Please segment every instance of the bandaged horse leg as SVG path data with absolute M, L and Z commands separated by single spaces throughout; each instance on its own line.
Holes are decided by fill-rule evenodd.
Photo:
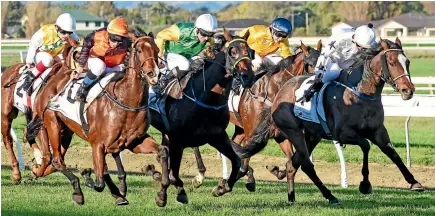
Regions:
M 74 98 L 78 101 L 82 101 L 84 102 L 89 91 L 92 86 L 96 81 L 99 76 L 103 74 L 106 69 L 106 65 L 105 64 L 101 59 L 97 58 L 89 58 L 88 60 L 88 64 L 89 70 L 86 75 L 78 91 L 77 90 L 76 98 Z

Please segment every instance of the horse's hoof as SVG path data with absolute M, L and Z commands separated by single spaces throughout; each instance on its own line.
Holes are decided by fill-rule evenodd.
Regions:
M 152 176 L 152 178 L 156 181 L 161 182 L 162 180 L 162 174 L 160 172 L 156 171 L 155 172 Z
M 186 194 L 179 194 L 176 199 L 177 201 L 178 202 L 182 204 L 188 204 L 188 199 Z
M 224 194 L 223 189 L 224 188 L 220 186 L 216 186 L 213 190 L 212 193 L 214 197 L 219 197 L 223 195 Z
M 160 207 L 165 207 L 167 203 L 167 199 L 166 195 L 164 195 L 160 196 L 160 193 L 158 193 L 155 199 L 156 205 Z
M 84 203 L 84 198 L 83 193 L 74 193 L 73 192 L 72 197 L 73 202 L 79 205 L 83 205 Z
M 279 167 L 276 166 L 266 165 L 266 169 L 268 169 L 268 171 L 272 173 L 273 175 L 274 173 L 279 171 Z
M 127 198 L 122 197 L 118 197 L 115 202 L 115 204 L 119 206 L 123 205 L 127 205 L 129 204 L 128 200 L 125 199 Z
M 17 176 L 12 176 L 12 183 L 13 185 L 17 185 L 21 183 L 21 175 Z
M 284 179 L 287 175 L 285 171 L 278 170 L 278 172 L 277 176 L 276 176 L 278 180 L 280 180 Z
M 246 183 L 245 185 L 248 191 L 253 192 L 255 192 L 256 188 L 256 186 L 255 182 L 250 182 L 252 183 Z
M 329 204 L 334 205 L 332 206 L 339 205 L 340 205 L 340 201 L 335 197 L 331 197 L 333 198 L 329 199 Z
M 142 172 L 146 174 L 148 174 L 151 170 L 151 172 L 155 171 L 155 166 L 153 164 L 149 164 L 147 165 L 142 168 Z
M 359 190 L 361 194 L 368 194 L 372 193 L 372 187 L 370 182 L 367 182 L 361 181 L 359 186 Z
M 94 186 L 93 189 L 98 192 L 103 192 L 105 187 L 105 186 L 100 187 L 96 186 Z
M 288 194 L 288 201 L 292 203 L 296 202 L 295 201 L 295 192 L 294 191 Z
M 423 186 L 419 183 L 415 183 L 414 185 L 413 183 L 410 187 L 411 192 L 412 191 L 423 192 L 425 190 Z

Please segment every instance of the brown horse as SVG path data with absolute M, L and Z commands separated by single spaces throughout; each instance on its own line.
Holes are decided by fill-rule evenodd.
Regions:
M 18 109 L 13 106 L 14 98 L 14 91 L 17 86 L 18 79 L 20 78 L 19 70 L 26 65 L 23 63 L 18 63 L 9 67 L 8 67 L 2 75 L 1 84 L 2 82 L 1 93 L 1 120 L 3 141 L 11 159 L 11 166 L 13 171 L 12 180 L 13 185 L 21 182 L 21 174 L 18 168 L 18 163 L 13 150 L 13 142 L 10 133 L 12 122 L 18 115 Z M 47 80 L 59 71 L 63 67 L 69 68 L 72 64 L 70 56 L 72 55 L 72 49 L 80 44 L 72 38 L 68 37 L 62 55 L 65 61 L 63 64 L 59 57 L 55 57 L 50 75 L 46 79 L 42 84 L 37 94 L 39 94 L 44 87 Z M 38 147 L 34 139 L 28 141 L 33 150 L 38 149 Z M 42 158 L 42 167 L 49 162 L 50 156 Z M 46 144 L 47 148 L 42 148 L 43 155 L 50 155 L 50 152 L 46 151 L 48 147 L 48 143 Z M 29 111 L 26 117 L 27 122 L 30 121 L 31 116 Z M 34 172 L 38 169 L 34 167 Z
M 294 177 L 299 166 L 305 172 L 320 190 L 325 198 L 332 204 L 339 203 L 338 199 L 333 196 L 330 190 L 326 188 L 318 177 L 309 156 L 314 148 L 322 138 L 337 140 L 339 143 L 359 145 L 364 153 L 362 173 L 364 177 L 359 189 L 362 194 L 371 193 L 372 188 L 368 178 L 368 154 L 370 147 L 367 139 L 377 146 L 395 163 L 411 186 L 410 190 L 421 191 L 425 189 L 417 182 L 392 146 L 388 133 L 384 125 L 384 114 L 381 99 L 381 94 L 385 83 L 392 85 L 395 90 L 400 92 L 403 100 L 411 99 L 415 89 L 409 74 L 409 61 L 403 53 L 400 40 L 397 38 L 395 43 L 388 40 L 381 40 L 381 46 L 383 50 L 372 59 L 365 62 L 361 79 L 354 89 L 342 84 L 334 83 L 326 87 L 323 103 L 326 119 L 326 127 L 330 130 L 330 137 L 320 124 L 303 120 L 297 117 L 293 110 L 296 100 L 295 91 L 307 77 L 296 77 L 288 81 L 278 93 L 272 107 L 272 113 L 273 121 L 280 130 L 292 143 L 296 150 L 295 156 L 287 162 L 288 197 L 289 201 L 295 201 L 294 182 Z M 243 153 L 249 156 L 248 152 Z
M 127 149 L 135 153 L 158 153 L 158 144 L 146 133 L 150 124 L 148 107 L 147 103 L 148 97 L 148 83 L 152 85 L 157 83 L 158 70 L 156 61 L 158 50 L 151 33 L 148 35 L 137 37 L 131 33 L 132 47 L 130 51 L 128 66 L 124 75 L 117 81 L 111 82 L 106 86 L 103 97 L 98 97 L 91 104 L 86 112 L 89 125 L 88 135 L 81 126 L 60 113 L 46 108 L 51 98 L 61 91 L 69 80 L 69 76 L 55 76 L 47 85 L 39 96 L 40 100 L 36 103 L 36 111 L 38 115 L 35 119 L 35 123 L 42 120 L 44 125 L 47 130 L 53 154 L 53 166 L 67 177 L 73 185 L 74 191 L 72 197 L 77 204 L 84 204 L 84 197 L 80 187 L 79 180 L 71 171 L 67 169 L 63 159 L 71 139 L 73 133 L 91 143 L 96 180 L 94 189 L 99 192 L 103 191 L 107 182 L 112 195 L 116 198 L 117 205 L 129 204 L 125 197 L 126 191 L 125 174 L 119 154 L 122 150 Z M 113 182 L 108 173 L 105 157 L 106 153 L 112 153 L 118 167 L 118 176 L 121 186 L 121 192 Z M 72 70 L 66 70 L 64 74 L 70 74 Z
M 230 122 L 235 125 L 235 131 L 232 139 L 237 145 L 248 146 L 252 146 L 261 150 L 267 143 L 270 138 L 274 138 L 289 159 L 293 154 L 293 150 L 290 142 L 282 136 L 277 129 L 270 127 L 270 121 L 265 121 L 264 117 L 270 112 L 272 102 L 280 88 L 292 77 L 304 74 L 312 74 L 323 44 L 320 39 L 317 44 L 317 50 L 305 45 L 301 41 L 301 52 L 282 60 L 279 65 L 270 65 L 264 64 L 258 69 L 257 74 L 263 74 L 263 76 L 257 80 L 250 90 L 246 90 L 242 93 L 238 109 L 239 113 L 230 112 Z M 248 177 L 248 182 L 245 187 L 250 191 L 255 191 L 255 179 L 253 175 L 253 170 L 249 165 L 250 158 L 244 158 L 241 169 L 242 173 L 247 173 Z M 195 177 L 193 182 L 195 187 L 199 187 L 201 185 L 205 170 L 203 162 L 198 149 L 194 149 L 197 160 L 199 173 L 197 177 Z M 282 179 L 282 172 L 275 168 L 270 171 L 279 178 Z

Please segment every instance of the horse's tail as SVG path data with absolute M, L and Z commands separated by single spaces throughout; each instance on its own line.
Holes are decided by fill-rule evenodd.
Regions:
M 29 140 L 33 140 L 37 137 L 36 136 L 40 130 L 43 123 L 40 117 L 38 116 L 35 117 L 35 118 L 30 121 L 27 125 L 26 129 L 27 129 L 26 139 L 29 141 Z
M 264 121 L 255 129 L 252 137 L 250 142 L 245 146 L 242 146 L 232 141 L 232 145 L 233 149 L 237 155 L 241 158 L 247 158 L 252 156 L 261 151 L 267 144 L 270 137 L 271 129 L 272 118 L 271 117 L 271 107 L 269 107 L 264 110 L 263 111 L 259 119 L 263 119 Z

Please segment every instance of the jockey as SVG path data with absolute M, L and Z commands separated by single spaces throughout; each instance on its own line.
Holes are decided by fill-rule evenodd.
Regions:
M 248 29 L 250 34 L 247 40 L 248 45 L 251 49 L 255 51 L 255 58 L 251 61 L 255 71 L 263 61 L 268 61 L 276 65 L 280 61 L 285 58 L 291 55 L 289 47 L 288 37 L 291 36 L 292 30 L 293 30 L 290 21 L 284 18 L 276 18 L 271 24 L 270 26 L 260 25 L 255 25 L 251 27 L 244 29 L 240 32 L 239 31 L 239 36 L 243 37 Z M 274 53 L 280 48 L 280 56 Z
M 376 41 L 376 34 L 373 28 L 373 24 L 369 23 L 370 24 L 361 26 L 356 29 L 351 29 L 343 30 L 334 34 L 329 38 L 328 42 L 330 42 L 326 52 L 318 60 L 316 67 L 316 74 L 323 74 L 322 78 L 315 81 L 306 92 L 304 97 L 306 101 L 309 101 L 313 94 L 323 86 L 323 84 L 329 82 L 338 78 L 342 70 L 347 69 L 354 64 L 357 60 L 356 54 L 361 50 L 376 48 L 378 45 Z M 323 70 L 318 68 L 322 65 Z
M 251 27 L 244 29 L 240 32 L 239 31 L 239 36 L 242 37 L 249 31 L 249 36 L 247 40 L 248 46 L 255 52 L 254 57 L 252 61 L 253 70 L 256 71 L 262 62 L 266 61 L 276 66 L 282 59 L 292 55 L 289 46 L 288 37 L 291 36 L 292 30 L 292 25 L 290 21 L 284 18 L 277 18 L 273 20 L 270 26 L 260 25 L 255 25 Z M 234 79 L 232 85 L 233 90 L 236 94 L 240 93 L 239 89 L 240 83 L 238 80 Z M 279 55 L 275 53 L 279 48 L 281 52 Z
M 162 92 L 166 86 L 169 80 L 175 77 L 181 78 L 191 69 L 196 70 L 203 64 L 206 48 L 214 43 L 213 36 L 217 31 L 217 27 L 218 27 L 216 18 L 210 14 L 202 14 L 197 18 L 195 23 L 177 23 L 159 32 L 156 37 L 156 44 L 160 50 L 159 55 L 159 65 L 161 65 L 161 57 L 166 61 L 166 69 L 170 71 L 165 77 L 165 75 L 159 79 L 159 83 L 156 87 L 156 91 Z M 178 66 L 178 70 L 172 70 Z
M 78 74 L 73 77 L 76 78 L 83 72 L 83 68 L 87 63 L 89 69 L 78 91 L 75 100 L 85 102 L 88 92 L 99 76 L 106 72 L 121 71 L 125 69 L 123 62 L 126 56 L 129 42 L 128 33 L 128 24 L 123 18 L 117 17 L 110 22 L 108 26 L 94 31 L 85 38 L 78 62 L 80 66 L 77 70 Z
M 60 15 L 57 19 L 55 24 L 47 24 L 42 26 L 32 37 L 30 41 L 29 48 L 27 53 L 26 62 L 27 68 L 32 69 L 28 75 L 23 85 L 23 88 L 27 93 L 32 83 L 35 78 L 40 76 L 46 69 L 52 66 L 53 62 L 53 57 L 61 54 L 64 48 L 64 44 L 67 40 L 67 35 L 79 42 L 79 37 L 75 34 L 76 28 L 76 20 L 70 13 L 65 13 Z

